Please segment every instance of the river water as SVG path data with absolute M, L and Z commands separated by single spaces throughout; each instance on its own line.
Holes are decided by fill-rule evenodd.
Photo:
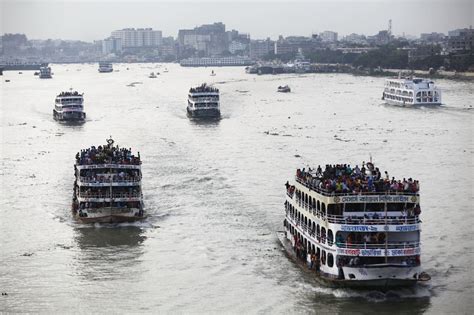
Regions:
M 177 65 L 143 64 L 117 64 L 113 73 L 99 74 L 96 64 L 51 65 L 55 76 L 50 80 L 40 80 L 29 71 L 4 73 L 1 81 L 0 206 L 0 291 L 9 295 L 0 298 L 0 311 L 20 312 L 116 312 L 251 313 L 386 312 L 396 310 L 413 313 L 471 313 L 473 306 L 473 218 L 473 117 L 474 83 L 437 80 L 443 92 L 444 106 L 437 108 L 400 108 L 383 105 L 381 99 L 384 79 L 337 74 L 259 76 L 246 74 L 242 68 L 216 68 L 216 76 L 210 77 L 211 68 L 182 68 Z M 422 265 L 432 277 L 430 285 L 384 293 L 325 288 L 304 273 L 284 254 L 276 236 L 284 218 L 285 182 L 292 179 L 296 168 L 329 163 L 361 163 L 371 156 L 379 168 L 398 178 L 412 177 L 421 181 L 422 231 Z M 115 226 L 79 224 L 72 219 L 70 207 L 72 197 L 74 155 L 82 148 L 103 144 L 111 134 L 117 144 L 141 151 L 144 201 L 149 216 L 145 222 Z M 199 123 L 188 120 L 185 109 L 188 89 L 203 82 L 212 83 L 221 90 L 222 121 L 213 123 Z M 53 120 L 52 112 L 55 95 L 70 88 L 85 93 L 86 124 L 73 126 L 60 124 Z M 289 83 L 292 93 L 276 93 L 276 87 Z M 147 77 L 151 71 L 162 72 L 155 80 Z

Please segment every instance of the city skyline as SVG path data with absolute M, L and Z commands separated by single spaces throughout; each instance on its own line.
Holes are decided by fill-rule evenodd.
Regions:
M 178 2 L 174 3 L 142 1 L 138 3 L 113 3 L 109 1 L 75 1 L 71 3 L 60 1 L 20 1 L 2 0 L 2 33 L 23 33 L 32 39 L 57 39 L 91 41 L 100 40 L 109 36 L 112 31 L 129 27 L 142 28 L 149 27 L 163 32 L 163 37 L 172 36 L 176 38 L 179 30 L 193 28 L 198 25 L 216 22 L 223 22 L 228 30 L 234 29 L 251 35 L 252 39 L 276 38 L 280 35 L 286 36 L 297 35 L 310 35 L 328 30 L 338 32 L 340 37 L 353 33 L 371 35 L 388 28 L 388 19 L 393 20 L 393 34 L 398 35 L 404 34 L 418 36 L 422 33 L 440 32 L 446 34 L 450 30 L 472 26 L 473 4 L 468 1 L 401 1 L 389 9 L 390 1 L 380 0 L 358 2 L 338 1 L 329 3 L 325 1 L 288 3 L 280 1 L 260 1 L 254 4 L 248 1 L 215 3 Z

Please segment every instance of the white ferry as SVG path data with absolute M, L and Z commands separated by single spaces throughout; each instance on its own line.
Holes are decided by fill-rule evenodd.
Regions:
M 188 94 L 188 98 L 187 113 L 189 117 L 198 118 L 220 118 L 220 112 L 219 89 L 207 85 L 204 82 L 202 85 L 195 88 L 191 88 Z
M 100 62 L 98 71 L 102 73 L 104 73 L 113 72 L 113 68 L 112 63 L 108 62 Z
M 406 106 L 429 105 L 441 105 L 441 91 L 435 85 L 433 81 L 425 79 L 417 78 L 410 79 L 406 78 L 400 78 L 396 79 L 386 79 L 385 86 L 382 98 L 386 103 L 391 105 Z
M 86 119 L 86 114 L 84 111 L 84 101 L 83 94 L 81 94 L 76 91 L 62 92 L 56 96 L 55 102 L 55 106 L 53 110 L 53 116 L 55 120 L 62 121 L 82 121 Z
M 107 144 L 82 150 L 76 154 L 74 191 L 72 205 L 73 216 L 78 220 L 84 223 L 108 223 L 131 222 L 144 219 L 145 215 L 143 208 L 143 198 L 141 188 L 141 168 L 140 153 L 133 155 L 130 149 L 115 147 L 113 139 L 108 139 Z
M 44 66 L 45 67 L 40 67 L 39 78 L 42 79 L 47 79 L 52 78 L 52 74 L 51 69 L 50 67 Z
M 184 67 L 209 67 L 238 66 L 248 66 L 254 63 L 251 59 L 247 57 L 235 56 L 231 56 L 229 57 L 212 57 L 196 58 L 192 58 L 184 59 L 180 61 L 180 65 Z
M 410 179 L 401 181 L 389 178 L 388 173 L 384 175 L 371 163 L 363 164 L 361 168 L 348 165 L 327 165 L 324 170 L 320 166 L 315 170 L 297 169 L 294 186 L 287 182 L 286 186 L 287 190 L 285 206 L 286 216 L 284 222 L 285 231 L 278 236 L 288 254 L 308 271 L 312 272 L 319 281 L 332 286 L 374 288 L 383 290 L 393 287 L 411 286 L 420 281 L 430 280 L 429 274 L 422 272 L 420 260 L 421 249 L 420 236 L 421 231 L 419 185 L 418 181 Z

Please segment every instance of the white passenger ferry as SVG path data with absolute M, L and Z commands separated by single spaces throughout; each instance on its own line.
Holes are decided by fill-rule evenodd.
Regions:
M 42 79 L 47 79 L 52 78 L 52 75 L 51 68 L 47 66 L 42 66 L 41 68 L 40 66 L 39 78 Z
M 70 91 L 71 92 L 62 92 L 56 96 L 55 102 L 55 106 L 53 110 L 53 116 L 55 120 L 62 121 L 82 121 L 86 118 L 86 114 L 84 111 L 84 100 L 83 95 L 74 90 L 74 92 Z
M 433 81 L 425 79 L 417 78 L 410 79 L 406 78 L 400 78 L 396 79 L 386 79 L 385 86 L 382 98 L 386 103 L 391 105 L 406 106 L 429 105 L 441 105 L 441 91 L 435 85 Z
M 307 270 L 314 273 L 317 279 L 326 284 L 334 286 L 375 288 L 384 290 L 393 287 L 411 286 L 420 281 L 427 281 L 431 277 L 422 271 L 420 260 L 421 249 L 420 236 L 420 213 L 419 182 L 410 178 L 401 180 L 389 179 L 387 171 L 383 177 L 381 173 L 372 163 L 363 163 L 361 168 L 348 165 L 327 165 L 324 170 L 320 166 L 315 170 L 297 170 L 294 185 L 286 184 L 287 192 L 285 206 L 286 216 L 284 222 L 285 231 L 278 236 L 290 256 Z
M 188 96 L 187 113 L 189 117 L 198 118 L 220 118 L 220 112 L 219 89 L 206 85 L 204 82 L 202 85 L 195 88 L 191 88 L 189 91 Z
M 77 153 L 75 167 L 75 177 L 72 209 L 74 217 L 83 223 L 108 223 L 131 222 L 144 219 L 145 215 L 143 208 L 143 198 L 141 188 L 141 168 L 140 153 L 133 155 L 130 149 L 116 147 L 112 139 L 108 139 L 107 144 L 97 147 L 93 146 Z
M 108 62 L 100 62 L 98 71 L 102 73 L 104 73 L 113 72 L 113 68 L 112 63 Z

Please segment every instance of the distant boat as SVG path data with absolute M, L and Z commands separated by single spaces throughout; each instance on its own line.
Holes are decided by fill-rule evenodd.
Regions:
M 149 78 L 157 78 L 157 77 L 154 72 L 151 72 L 149 76 Z
M 48 79 L 52 78 L 52 74 L 51 69 L 50 67 L 41 67 L 40 69 L 39 78 L 42 79 Z
M 163 72 L 165 73 L 169 72 L 167 68 L 165 68 Z
M 108 62 L 99 62 L 99 67 L 98 71 L 101 73 L 106 73 L 113 72 L 113 68 L 112 63 Z
M 220 111 L 219 90 L 216 88 L 208 86 L 205 83 L 195 88 L 191 88 L 189 91 L 188 98 L 187 113 L 189 117 L 194 118 L 212 118 L 216 119 L 220 118 Z
M 395 79 L 386 79 L 385 86 L 382 98 L 387 104 L 401 106 L 407 106 L 405 107 L 420 105 L 441 105 L 441 90 L 437 87 L 436 87 L 434 82 L 428 79 L 415 78 L 411 79 L 403 78 L 399 78 Z
M 37 76 L 41 73 L 39 72 L 34 72 L 34 75 Z
M 212 69 L 211 76 L 215 76 L 216 75 L 214 71 L 214 69 L 213 71 Z
M 62 92 L 58 94 L 55 100 L 55 106 L 53 110 L 53 116 L 55 120 L 60 121 L 84 121 L 86 117 L 86 113 L 84 111 L 84 104 L 83 93 L 81 94 L 76 91 Z
M 279 92 L 286 93 L 291 92 L 291 90 L 289 86 L 287 85 L 283 86 L 279 86 L 277 91 Z

